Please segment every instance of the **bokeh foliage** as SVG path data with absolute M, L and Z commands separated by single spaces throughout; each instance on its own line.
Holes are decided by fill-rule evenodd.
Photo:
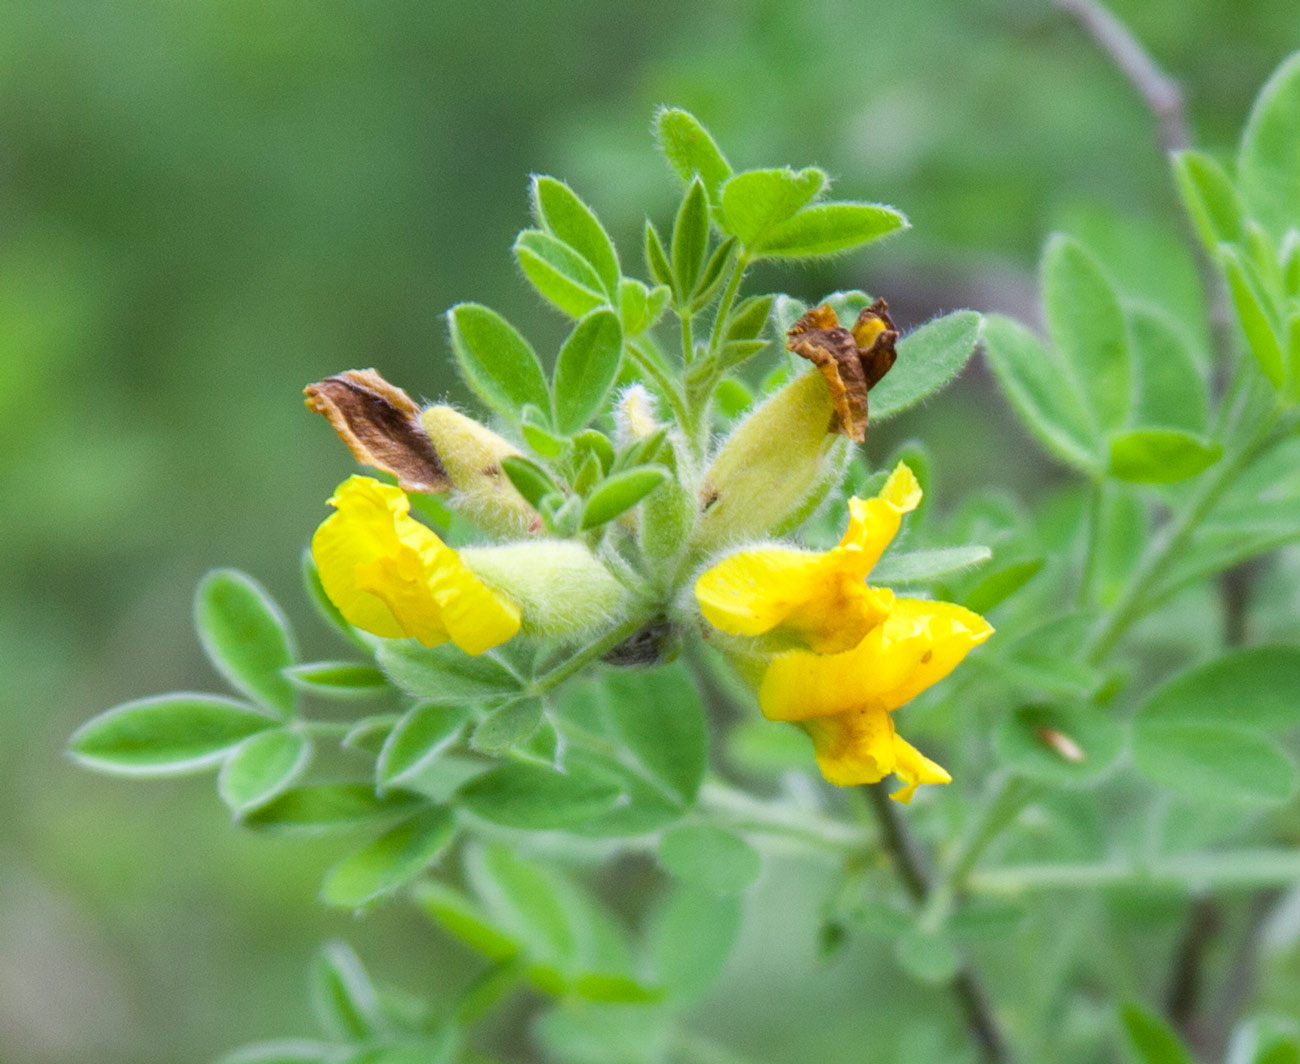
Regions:
M 915 235 L 818 273 L 789 270 L 782 287 L 808 295 L 855 285 L 889 295 L 911 326 L 952 305 L 1033 314 L 1032 270 L 1043 233 L 1058 225 L 1085 237 L 1123 284 L 1194 323 L 1196 270 L 1180 241 L 1174 195 L 1144 111 L 1073 27 L 1045 4 L 807 5 L 509 5 L 490 16 L 464 5 L 50 3 L 16 0 L 0 11 L 0 368 L 0 486 L 6 498 L 0 645 L 9 694 L 0 735 L 11 806 L 0 825 L 0 985 L 0 1026 L 14 1061 L 200 1059 L 231 1043 L 226 1016 L 243 1015 L 240 1037 L 300 1028 L 306 1001 L 290 992 L 316 940 L 351 929 L 348 919 L 301 906 L 333 856 L 306 843 L 276 858 L 263 842 L 233 835 L 208 789 L 181 783 L 143 790 L 69 771 L 58 753 L 71 727 L 105 705 L 160 689 L 215 686 L 188 632 L 189 588 L 213 560 L 260 574 L 288 605 L 301 602 L 291 564 L 341 468 L 333 439 L 297 405 L 301 385 L 346 365 L 376 364 L 431 397 L 469 398 L 450 373 L 441 311 L 461 299 L 484 299 L 541 336 L 560 328 L 516 280 L 508 245 L 523 221 L 525 173 L 559 172 L 592 201 L 629 255 L 638 247 L 641 204 L 671 209 L 670 188 L 642 125 L 655 103 L 678 102 L 703 116 L 740 161 L 815 159 L 836 174 L 843 194 L 896 203 L 910 214 Z M 887 1002 L 864 1000 L 850 988 L 880 983 L 892 962 L 858 946 L 834 973 L 816 968 L 810 928 L 787 923 L 745 942 L 711 1014 L 717 1033 L 781 1059 L 894 1049 L 860 1033 L 874 1015 L 926 1004 L 925 992 L 903 985 Z M 1228 147 L 1262 78 L 1300 38 L 1290 3 L 1221 4 L 1116 4 L 1157 56 L 1185 82 L 1205 146 Z M 1058 474 L 1017 446 L 1000 399 L 977 378 L 871 443 L 877 461 L 904 435 L 925 435 L 936 452 L 972 439 L 941 477 L 1044 493 Z M 385 980 L 429 986 L 454 979 L 422 924 L 383 912 L 366 929 Z M 790 863 L 766 879 L 760 903 L 768 912 L 804 911 L 822 870 Z M 754 1008 L 756 984 L 789 979 L 789 1014 L 807 1022 L 780 1028 Z M 1150 923 L 1155 937 L 1172 919 L 1138 898 Z M 785 945 L 794 959 L 779 973 L 770 960 Z

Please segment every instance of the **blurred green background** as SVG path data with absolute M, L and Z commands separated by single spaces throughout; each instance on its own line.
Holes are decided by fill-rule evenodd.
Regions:
M 1046 0 L 857 2 L 471 4 L 350 0 L 6 0 L 0 7 L 0 647 L 5 693 L 0 725 L 0 1056 L 8 1063 L 198 1061 L 252 1038 L 310 1031 L 305 964 L 321 938 L 348 935 L 379 977 L 427 994 L 456 981 L 464 958 L 399 906 L 353 922 L 312 900 L 338 843 L 272 841 L 233 829 L 209 782 L 133 783 L 82 773 L 61 755 L 67 734 L 98 709 L 161 690 L 221 688 L 199 653 L 189 622 L 191 588 L 208 566 L 232 564 L 257 576 L 287 607 L 309 652 L 337 654 L 298 593 L 297 556 L 352 461 L 327 426 L 302 408 L 301 386 L 340 369 L 373 365 L 421 398 L 469 399 L 450 371 L 441 311 L 464 298 L 495 305 L 546 350 L 562 327 L 517 278 L 508 245 L 527 220 L 526 174 L 561 175 L 599 210 L 628 262 L 638 262 L 643 213 L 664 224 L 677 192 L 648 135 L 652 108 L 667 102 L 695 111 L 738 165 L 821 164 L 837 176 L 840 195 L 888 201 L 911 216 L 913 232 L 817 274 L 790 268 L 773 282 L 806 299 L 849 286 L 888 296 L 904 328 L 958 305 L 1035 316 L 1034 260 L 1046 232 L 1065 226 L 1092 240 L 1122 284 L 1177 311 L 1196 304 L 1196 279 L 1148 114 L 1080 32 Z M 927 994 L 905 986 L 874 1000 L 860 989 L 888 977 L 865 945 L 828 971 L 814 968 L 811 928 L 773 917 L 791 907 L 807 913 L 823 869 L 776 862 L 757 893 L 750 933 L 698 1024 L 767 1060 L 846 1059 L 894 1044 L 869 1018 Z M 1295 0 L 1129 0 L 1113 5 L 1185 87 L 1200 144 L 1229 149 L 1258 85 L 1300 38 Z M 906 435 L 925 435 L 940 458 L 941 509 L 968 484 L 999 482 L 1028 495 L 1048 490 L 1056 473 L 1034 454 L 977 367 L 956 387 L 870 444 L 873 460 Z M 788 1006 L 779 1017 L 757 1007 L 777 986 Z

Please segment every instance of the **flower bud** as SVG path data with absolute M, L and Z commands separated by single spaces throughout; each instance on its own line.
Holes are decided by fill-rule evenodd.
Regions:
M 501 459 L 521 453 L 510 442 L 484 426 L 447 405 L 436 405 L 423 410 L 421 421 L 438 454 L 456 493 L 452 502 L 484 530 L 501 537 L 512 538 L 535 533 L 541 528 L 540 516 L 519 493 L 502 470 Z
M 523 634 L 535 636 L 572 636 L 618 623 L 630 604 L 630 594 L 581 542 L 567 540 L 545 540 L 491 547 L 463 548 L 459 553 L 469 570 L 491 588 L 519 606 Z
M 758 538 L 785 527 L 791 515 L 801 512 L 812 495 L 840 470 L 846 456 L 846 448 L 835 445 L 838 438 L 829 433 L 836 415 L 824 379 L 813 371 L 793 379 L 746 418 L 724 444 L 703 478 L 700 503 L 701 511 L 694 540 L 695 548 L 710 551 L 733 541 Z

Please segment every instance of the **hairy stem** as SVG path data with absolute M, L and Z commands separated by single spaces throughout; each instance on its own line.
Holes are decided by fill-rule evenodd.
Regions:
M 918 908 L 925 908 L 931 890 L 930 881 L 897 807 L 881 784 L 871 784 L 866 787 L 872 811 L 879 827 L 882 845 L 890 855 L 907 892 Z M 964 965 L 950 984 L 967 1025 L 986 1064 L 1006 1064 L 1010 1058 L 996 1023 L 986 995 L 969 965 Z

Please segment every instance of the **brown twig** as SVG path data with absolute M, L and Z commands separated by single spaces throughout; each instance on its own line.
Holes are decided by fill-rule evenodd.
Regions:
M 1182 93 L 1176 81 L 1163 71 L 1128 28 L 1098 0 L 1054 0 L 1057 7 L 1074 17 L 1131 83 L 1159 123 L 1161 142 L 1168 153 L 1190 147 L 1191 141 Z
M 890 856 L 906 891 L 918 908 L 923 908 L 931 892 L 930 878 L 894 802 L 888 796 L 883 784 L 865 786 L 879 830 L 882 844 Z M 987 996 L 970 966 L 964 965 L 952 981 L 951 986 L 967 1024 L 987 1064 L 1008 1064 L 1010 1057 L 993 1015 Z

